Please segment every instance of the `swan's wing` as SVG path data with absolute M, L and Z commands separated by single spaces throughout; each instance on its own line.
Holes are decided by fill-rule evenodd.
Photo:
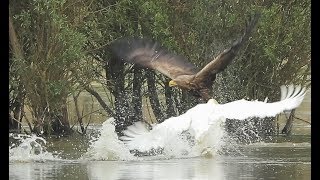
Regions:
M 277 102 L 269 103 L 264 102 L 260 101 L 248 101 L 243 99 L 241 100 L 235 101 L 217 106 L 215 113 L 217 113 L 221 116 L 231 119 L 236 119 L 243 120 L 247 118 L 254 117 L 259 117 L 259 118 L 275 116 L 280 113 L 286 110 L 289 110 L 297 108 L 303 100 L 306 93 L 306 88 L 301 88 L 301 86 L 296 86 L 290 85 L 289 87 L 281 86 L 281 100 Z
M 127 146 L 131 150 L 137 150 L 141 152 L 148 152 L 149 150 L 161 148 L 165 147 L 166 144 L 174 141 L 173 139 L 178 137 L 182 133 L 190 128 L 191 124 L 194 126 L 198 127 L 198 129 L 203 127 L 203 123 L 206 127 L 207 125 L 206 120 L 210 114 L 209 112 L 214 110 L 212 106 L 214 100 L 210 100 L 210 103 L 203 104 L 199 104 L 194 107 L 190 109 L 185 113 L 175 117 L 172 117 L 159 124 L 153 126 L 152 130 L 147 129 L 143 122 L 137 122 L 130 126 L 126 130 L 122 131 L 124 135 L 118 139 L 123 141 Z
M 191 119 L 188 112 L 177 117 L 172 117 L 159 124 L 155 125 L 152 130 L 149 130 L 146 125 L 142 122 L 137 122 L 130 126 L 128 126 L 126 130 L 122 131 L 124 135 L 119 138 L 121 140 L 125 143 L 130 150 L 137 150 L 141 152 L 148 152 L 149 150 L 156 149 L 164 147 L 165 143 L 171 138 L 180 134 L 185 130 L 189 128 Z

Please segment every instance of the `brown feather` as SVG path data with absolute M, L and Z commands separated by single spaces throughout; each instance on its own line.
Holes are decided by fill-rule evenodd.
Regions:
M 156 42 L 150 40 L 138 38 L 125 38 L 119 39 L 110 44 L 111 50 L 116 57 L 127 62 L 137 64 L 141 66 L 153 69 L 158 71 L 172 79 L 173 79 L 180 88 L 189 90 L 191 92 L 196 96 L 198 96 L 207 101 L 210 97 L 209 93 L 216 76 L 216 74 L 222 71 L 232 62 L 240 48 L 245 42 L 247 42 L 261 14 L 255 14 L 253 18 L 249 22 L 244 33 L 232 46 L 221 53 L 203 68 L 202 70 L 198 71 L 197 67 L 190 63 L 185 57 L 172 53 L 171 53 L 161 46 Z
M 255 14 L 253 18 L 247 25 L 246 29 L 242 37 L 240 37 L 236 42 L 235 41 L 231 47 L 225 50 L 221 53 L 209 63 L 201 70 L 197 73 L 196 77 L 196 81 L 203 81 L 209 77 L 222 71 L 230 64 L 237 54 L 237 53 L 242 45 L 247 42 L 252 33 L 253 30 L 260 16 L 260 14 Z
M 172 79 L 174 79 L 181 75 L 192 75 L 198 73 L 197 67 L 190 63 L 182 56 L 171 53 L 162 47 L 156 42 L 150 40 L 138 38 L 124 38 L 114 41 L 110 46 L 112 51 L 118 58 L 126 61 L 130 63 L 138 64 L 141 66 L 150 68 L 158 71 Z

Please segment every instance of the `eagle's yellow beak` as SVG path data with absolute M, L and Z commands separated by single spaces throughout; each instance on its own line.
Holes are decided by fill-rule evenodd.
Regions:
M 177 83 L 175 81 L 171 80 L 170 82 L 169 80 L 169 87 L 177 86 Z

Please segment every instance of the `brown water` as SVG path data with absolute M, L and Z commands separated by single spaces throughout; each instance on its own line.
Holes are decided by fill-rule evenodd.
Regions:
M 88 138 L 79 136 L 64 138 L 57 138 L 47 139 L 47 144 L 43 146 L 49 154 L 44 154 L 44 158 L 34 159 L 30 158 L 31 154 L 22 154 L 21 157 L 17 156 L 15 161 L 10 161 L 9 166 L 9 179 L 16 180 L 24 179 L 28 180 L 39 179 L 85 180 L 124 179 L 211 179 L 217 180 L 224 179 L 230 180 L 241 179 L 293 179 L 300 180 L 311 179 L 311 138 L 310 131 L 311 125 L 301 121 L 295 121 L 293 128 L 293 135 L 288 137 L 282 136 L 276 137 L 269 142 L 263 142 L 246 145 L 235 144 L 225 149 L 221 149 L 220 153 L 210 158 L 203 157 L 183 158 L 141 158 L 138 160 L 113 160 L 99 161 L 92 159 L 81 160 L 79 159 L 87 150 L 89 146 Z M 297 111 L 297 116 L 311 122 L 310 97 L 310 92 L 303 103 Z M 284 120 L 279 125 L 284 126 Z
M 68 180 L 85 179 L 94 179 L 98 180 L 107 179 L 218 179 L 266 179 L 296 179 L 298 180 L 311 179 L 310 147 L 278 147 L 274 148 L 266 147 L 257 147 L 252 149 L 246 150 L 245 156 L 221 156 L 209 159 L 203 158 L 179 159 L 159 160 L 137 161 L 91 161 L 87 162 L 69 161 L 56 161 L 41 163 L 37 162 L 29 163 L 9 163 L 9 179 L 64 179 Z
M 31 163 L 10 164 L 9 179 L 53 179 L 80 180 L 90 179 L 94 180 L 111 179 L 172 179 L 214 179 L 218 180 L 227 179 L 233 180 L 238 179 L 291 179 L 304 180 L 311 179 L 310 166 L 310 162 L 296 161 L 292 160 L 288 162 L 282 162 L 271 160 L 262 160 L 258 158 L 250 157 L 246 158 L 240 157 L 221 157 L 214 159 L 195 158 L 193 159 L 179 159 L 155 161 L 133 162 L 102 161 L 83 163 L 62 162 L 40 163 Z
M 54 152 L 51 154 L 61 154 L 53 158 L 47 155 L 39 160 L 23 160 L 26 156 L 21 158 L 22 162 L 16 161 L 10 161 L 9 166 L 9 179 L 15 180 L 26 179 L 26 180 L 41 179 L 85 180 L 88 179 L 97 180 L 108 179 L 112 180 L 121 179 L 207 179 L 228 179 L 232 180 L 237 179 L 294 179 L 298 180 L 311 179 L 311 137 L 308 135 L 294 135 L 289 137 L 282 136 L 275 138 L 269 142 L 263 142 L 246 145 L 236 144 L 225 149 L 221 149 L 220 153 L 214 157 L 172 158 L 168 157 L 160 158 L 142 158 L 135 160 L 113 160 L 99 161 L 91 159 L 82 160 L 78 158 L 85 152 L 89 145 L 87 139 L 83 137 L 73 137 L 54 139 L 48 139 L 46 146 L 48 152 Z

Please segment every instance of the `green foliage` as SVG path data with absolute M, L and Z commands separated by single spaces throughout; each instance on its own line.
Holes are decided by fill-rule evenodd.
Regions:
M 16 14 L 14 16 L 17 33 L 22 41 L 24 53 L 24 58 L 11 60 L 16 64 L 17 72 L 21 78 L 21 81 L 24 85 L 27 95 L 27 103 L 31 108 L 35 119 L 41 118 L 47 109 L 52 112 L 47 113 L 46 121 L 50 123 L 52 117 L 49 117 L 51 113 L 58 114 L 62 107 L 66 107 L 66 99 L 71 92 L 76 88 L 79 75 L 84 73 L 83 63 L 86 59 L 84 51 L 84 45 L 87 39 L 85 35 L 79 32 L 73 27 L 65 13 L 64 9 L 66 5 L 66 1 L 56 1 L 34 0 L 27 3 L 23 9 L 15 9 Z M 36 120 L 35 124 L 40 123 Z
M 70 71 L 74 71 L 79 68 L 79 63 L 84 57 L 83 46 L 87 38 L 82 34 L 74 30 L 69 24 L 66 17 L 61 14 L 62 12 L 58 10 L 63 7 L 63 1 L 45 1 L 37 0 L 31 2 L 30 6 L 33 7 L 33 11 L 24 12 L 15 16 L 18 24 L 26 24 L 23 29 L 19 29 L 19 34 L 24 35 L 22 38 L 27 46 L 24 46 L 26 52 L 23 67 L 21 69 L 26 78 L 34 78 L 34 83 L 40 83 L 35 79 L 40 77 L 46 82 L 72 78 Z M 58 94 L 62 94 L 69 91 L 73 83 L 66 83 Z M 27 26 L 28 23 L 24 23 L 32 21 L 32 25 Z
M 86 26 L 85 30 L 89 31 L 89 36 L 93 38 L 94 41 L 102 45 L 120 37 L 129 36 L 134 36 L 147 37 L 158 40 L 164 43 L 168 42 L 167 45 L 172 44 L 170 27 L 169 18 L 169 4 L 164 1 L 140 1 L 118 0 L 109 2 L 101 1 L 97 1 L 97 4 L 92 5 L 92 14 L 90 14 L 88 18 L 91 21 L 86 22 Z
M 182 14 L 176 17 L 174 25 L 174 36 L 178 41 L 183 53 L 194 63 L 202 67 L 210 61 L 220 52 L 231 45 L 242 33 L 245 27 L 245 22 L 251 14 L 258 10 L 262 15 L 253 36 L 233 62 L 223 73 L 219 74 L 214 87 L 214 97 L 223 102 L 245 97 L 251 99 L 268 97 L 272 100 L 277 100 L 279 93 L 279 85 L 292 83 L 310 85 L 310 53 L 311 49 L 310 24 L 310 1 L 304 2 L 293 1 L 283 2 L 273 2 L 237 1 L 228 0 L 224 1 L 209 1 L 177 2 L 173 7 L 177 14 Z
M 221 74 L 225 80 L 224 82 L 230 82 L 238 87 L 235 92 L 241 92 L 239 96 L 233 95 L 236 98 L 246 97 L 250 99 L 262 99 L 267 96 L 272 100 L 278 100 L 279 96 L 279 86 L 285 84 L 302 84 L 306 86 L 310 85 L 310 65 L 311 44 L 310 27 L 310 6 L 306 5 L 309 3 L 301 3 L 295 2 L 295 4 L 284 5 L 280 3 L 273 3 L 267 7 L 260 8 L 262 15 L 256 31 L 253 36 L 250 43 L 247 47 L 244 52 L 227 71 L 232 74 Z
M 12 0 L 10 4 L 16 28 L 23 47 L 24 59 L 10 59 L 10 89 L 17 89 L 18 81 L 24 82 L 28 103 L 35 111 L 44 109 L 48 106 L 52 109 L 57 109 L 65 103 L 65 99 L 70 93 L 95 80 L 100 80 L 106 76 L 99 73 L 104 70 L 110 59 L 106 46 L 115 39 L 126 36 L 146 37 L 160 42 L 171 51 L 182 54 L 197 66 L 202 67 L 214 58 L 220 52 L 231 45 L 242 34 L 249 15 L 256 11 L 261 12 L 262 16 L 252 37 L 233 62 L 224 72 L 219 74 L 214 85 L 213 97 L 223 102 L 246 97 L 250 99 L 262 99 L 267 96 L 272 100 L 278 99 L 280 85 L 292 83 L 310 85 L 311 67 L 311 38 L 310 1 L 247 1 L 226 0 L 222 1 L 199 0 L 191 1 L 123 0 L 97 1 L 41 0 L 18 1 Z M 132 73 L 130 67 L 126 67 L 125 85 L 127 92 L 131 90 Z M 164 76 L 157 76 L 158 91 L 160 97 L 164 92 L 164 86 L 167 80 Z M 181 99 L 185 98 L 180 90 L 172 90 L 175 96 Z M 191 104 L 193 100 L 187 101 L 186 106 Z

